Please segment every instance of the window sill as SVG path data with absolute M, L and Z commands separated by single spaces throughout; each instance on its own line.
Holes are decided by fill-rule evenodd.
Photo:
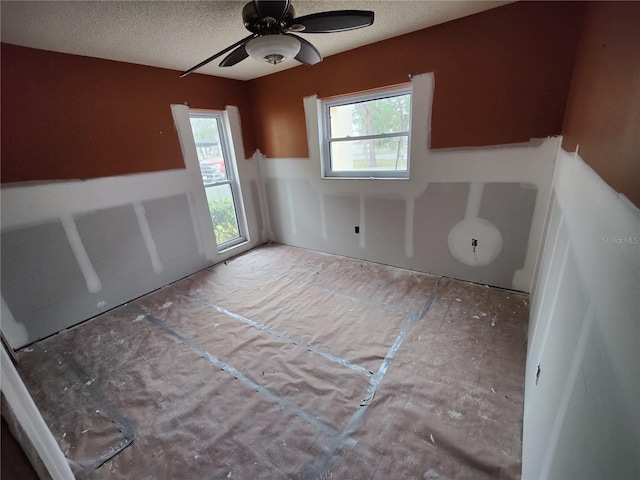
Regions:
M 387 181 L 389 180 L 404 181 L 411 180 L 409 176 L 398 177 L 394 176 L 369 176 L 371 177 L 363 176 L 321 176 L 322 180 L 379 180 Z
M 243 238 L 245 239 L 237 240 L 237 243 L 233 243 L 227 246 L 223 244 L 221 249 L 218 250 L 218 255 L 227 253 L 244 246 L 249 243 L 249 239 Z

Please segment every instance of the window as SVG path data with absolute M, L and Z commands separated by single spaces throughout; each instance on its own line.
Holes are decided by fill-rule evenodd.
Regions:
M 218 250 L 220 251 L 243 242 L 246 238 L 242 226 L 244 222 L 239 220 L 238 206 L 240 201 L 234 171 L 232 167 L 228 141 L 225 132 L 223 115 L 211 112 L 190 111 L 189 115 L 191 127 L 198 157 L 201 175 L 214 228 Z
M 409 178 L 409 150 L 411 115 L 411 87 L 384 90 L 362 95 L 357 95 L 322 101 L 324 136 L 322 158 L 324 177 L 374 178 Z

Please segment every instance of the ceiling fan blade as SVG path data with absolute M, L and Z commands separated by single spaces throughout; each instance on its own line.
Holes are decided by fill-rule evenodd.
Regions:
M 245 44 L 241 44 L 226 57 L 220 62 L 219 67 L 228 67 L 233 66 L 240 62 L 249 56 L 245 48 Z
M 217 53 L 208 58 L 202 62 L 187 70 L 181 73 L 179 76 L 181 78 L 204 66 L 217 58 L 234 49 L 241 45 L 245 44 L 251 39 L 257 36 L 256 34 L 252 34 L 239 41 Z
M 294 37 L 301 43 L 301 47 L 298 53 L 294 58 L 298 61 L 307 65 L 313 65 L 322 61 L 323 58 L 319 51 L 308 41 L 296 35 L 289 33 L 285 34 L 286 35 Z
M 263 19 L 267 17 L 270 17 L 279 22 L 283 19 L 289 9 L 290 4 L 290 0 L 255 0 L 253 1 L 257 14 Z
M 293 19 L 293 24 L 298 25 L 303 25 L 305 28 L 300 33 L 327 33 L 345 31 L 366 27 L 372 25 L 374 21 L 374 11 L 352 10 L 343 10 L 339 11 L 329 11 L 316 13 Z

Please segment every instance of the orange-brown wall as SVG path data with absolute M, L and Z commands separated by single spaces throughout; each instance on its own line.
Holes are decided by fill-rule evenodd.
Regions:
M 2 43 L 1 49 L 2 82 L 1 87 L 2 116 L 1 135 L 1 178 L 3 183 L 33 180 L 82 179 L 185 167 L 170 108 L 171 104 L 189 103 L 192 107 L 222 109 L 227 105 L 237 105 L 243 117 L 250 114 L 246 82 L 195 74 L 180 80 L 176 71 L 21 47 Z M 250 121 L 244 123 L 244 144 L 248 156 L 256 149 Z
M 308 155 L 302 98 L 315 93 L 321 98 L 407 82 L 408 75 L 435 71 L 435 93 L 433 106 L 431 148 L 478 146 L 524 142 L 530 139 L 560 134 L 584 7 L 581 2 L 519 2 L 329 57 L 313 67 L 302 66 L 250 81 L 256 115 L 261 121 L 255 124 L 257 145 L 268 157 L 304 157 Z
M 563 130 L 563 149 L 574 152 L 579 144 L 579 154 L 613 189 L 626 195 L 636 206 L 640 207 L 640 2 L 594 2 L 587 5 L 583 34 L 578 51 Z

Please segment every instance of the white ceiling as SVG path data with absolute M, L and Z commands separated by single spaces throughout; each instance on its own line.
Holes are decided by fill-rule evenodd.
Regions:
M 2 42 L 41 49 L 166 68 L 183 71 L 250 34 L 242 24 L 241 10 L 247 1 L 1 1 L 0 8 Z M 375 12 L 374 26 L 347 32 L 324 34 L 300 34 L 315 45 L 324 57 L 499 6 L 510 1 L 492 1 L 326 0 L 320 1 L 292 0 L 297 16 L 328 10 L 354 9 L 371 10 Z M 249 58 L 232 67 L 217 67 L 223 56 L 198 71 L 200 73 L 243 80 L 259 77 L 300 65 L 294 60 L 275 66 Z

